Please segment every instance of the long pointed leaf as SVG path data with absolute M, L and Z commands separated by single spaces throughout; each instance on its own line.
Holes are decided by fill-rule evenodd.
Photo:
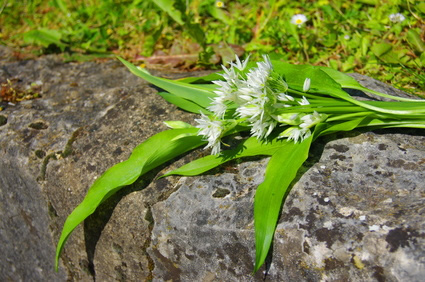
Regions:
M 338 83 L 321 68 L 319 67 L 307 65 L 291 65 L 291 64 L 278 61 L 271 61 L 277 72 L 283 75 L 290 88 L 297 91 L 302 91 L 305 79 L 309 77 L 311 81 L 309 93 L 316 93 L 320 95 L 328 95 L 332 97 L 339 98 L 358 106 L 381 113 L 404 115 L 415 114 L 415 110 L 394 109 L 390 106 L 391 102 L 382 102 L 378 105 L 367 101 L 360 101 L 355 99 L 342 89 L 341 85 Z
M 94 183 L 90 188 L 85 198 L 74 210 L 67 218 L 63 228 L 62 233 L 57 246 L 55 267 L 58 268 L 58 261 L 62 250 L 67 239 L 74 229 L 84 220 L 95 211 L 100 204 L 123 187 L 131 184 L 135 181 L 142 175 L 154 168 L 181 154 L 206 143 L 200 137 L 196 135 L 198 128 L 185 128 L 183 129 L 176 129 L 164 131 L 151 137 L 134 149 L 130 157 L 125 161 L 115 165 L 109 169 L 99 178 Z M 176 138 L 185 134 L 188 137 Z
M 256 137 L 250 137 L 244 141 L 239 144 L 236 149 L 224 151 L 219 155 L 210 155 L 200 158 L 189 163 L 185 165 L 162 176 L 163 177 L 171 175 L 176 175 L 191 176 L 198 175 L 216 167 L 224 163 L 238 158 L 261 155 L 265 156 L 272 155 L 289 141 L 285 140 L 279 140 L 275 139 L 267 143 L 262 142 L 258 141 Z
M 317 125 L 316 128 L 315 133 L 317 133 L 316 137 L 314 138 L 321 136 L 337 132 L 344 131 L 350 131 L 354 129 L 360 125 L 367 117 L 361 117 L 355 119 L 335 124 L 323 129 L 320 127 L 324 127 L 328 125 L 329 124 L 324 123 Z
M 132 64 L 123 59 L 119 57 L 118 58 L 132 73 L 165 90 L 175 95 L 191 101 L 199 105 L 204 108 L 210 107 L 211 100 L 215 95 L 210 89 L 197 85 L 193 85 L 177 81 L 174 81 L 166 79 L 153 76 L 149 74 L 146 70 L 142 70 L 138 68 Z
M 408 101 L 421 102 L 425 102 L 425 100 L 422 100 L 406 98 L 395 96 L 394 96 L 376 91 L 373 90 L 365 87 L 360 84 L 357 80 L 352 77 L 348 75 L 331 68 L 325 67 L 319 67 L 319 68 L 340 84 L 342 88 L 347 88 L 354 89 L 371 93 L 381 97 L 384 97 L 399 101 Z
M 167 101 L 186 111 L 198 114 L 202 111 L 203 113 L 207 115 L 211 114 L 209 111 L 195 103 L 170 93 L 166 92 L 159 92 L 158 94 Z
M 182 15 L 180 11 L 174 7 L 174 1 L 168 0 L 153 0 L 153 1 L 159 8 L 165 12 L 174 20 L 179 24 L 183 26 L 184 22 L 182 18 Z
M 273 155 L 270 160 L 266 169 L 264 182 L 258 186 L 255 196 L 254 205 L 255 239 L 256 237 L 256 259 L 254 271 L 255 273 L 264 262 L 270 248 L 284 196 L 288 190 L 289 186 L 294 179 L 298 170 L 307 158 L 312 139 L 312 135 L 300 143 L 288 142 Z

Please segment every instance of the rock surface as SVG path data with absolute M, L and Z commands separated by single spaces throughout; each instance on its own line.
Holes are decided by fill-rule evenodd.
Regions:
M 55 246 L 66 217 L 81 202 L 94 179 L 112 165 L 127 158 L 134 147 L 153 134 L 166 129 L 162 120 L 183 120 L 191 123 L 192 116 L 163 101 L 147 83 L 134 76 L 116 61 L 101 63 L 64 63 L 54 56 L 28 61 L 8 62 L 5 56 L 7 49 L 0 48 L 0 78 L 20 78 L 17 83 L 22 87 L 41 81 L 42 98 L 19 103 L 0 112 L 3 121 L 0 126 L 0 239 L 3 254 L 0 259 L 0 281 L 145 281 L 262 281 L 266 269 L 265 281 L 421 281 L 425 271 L 425 186 L 423 182 L 425 167 L 425 139 L 423 130 L 384 130 L 366 133 L 356 132 L 324 138 L 315 143 L 301 176 L 289 194 L 283 209 L 274 239 L 273 251 L 266 266 L 251 276 L 254 258 L 254 243 L 252 202 L 256 186 L 261 182 L 268 159 L 252 159 L 246 162 L 232 164 L 199 177 L 187 178 L 171 177 L 151 182 L 155 176 L 205 153 L 199 150 L 187 155 L 173 164 L 157 169 L 109 199 L 70 236 L 63 253 L 58 274 L 53 270 Z M 391 93 L 395 90 L 369 78 L 357 75 L 357 79 Z

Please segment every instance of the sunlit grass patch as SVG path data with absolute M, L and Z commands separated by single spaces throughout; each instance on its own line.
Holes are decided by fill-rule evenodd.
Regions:
M 185 54 L 198 56 L 198 62 L 176 64 L 185 68 L 214 67 L 232 57 L 235 45 L 245 49 L 245 53 L 256 54 L 266 53 L 291 63 L 322 65 L 346 72 L 358 72 L 392 84 L 409 92 L 425 96 L 425 82 L 418 76 L 425 66 L 425 21 L 425 1 L 376 0 L 340 1 L 323 0 L 319 1 L 219 1 L 214 0 L 202 1 L 163 0 L 122 2 L 110 0 L 101 1 L 61 0 L 46 1 L 37 0 L 7 1 L 1 9 L 0 26 L 0 43 L 39 55 L 49 53 L 66 53 L 69 60 L 108 56 L 115 53 L 130 60 L 142 60 L 153 55 L 172 56 Z

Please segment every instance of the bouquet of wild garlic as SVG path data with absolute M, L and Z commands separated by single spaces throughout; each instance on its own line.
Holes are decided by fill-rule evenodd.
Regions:
M 171 129 L 154 135 L 134 149 L 129 159 L 110 168 L 94 182 L 83 201 L 67 218 L 57 247 L 56 258 L 56 270 L 61 252 L 67 239 L 76 226 L 86 219 L 105 200 L 120 189 L 132 183 L 148 171 L 190 150 L 203 146 L 210 148 L 212 154 L 196 160 L 162 176 L 175 175 L 191 176 L 200 174 L 233 159 L 259 155 L 271 156 L 265 174 L 265 180 L 257 189 L 254 202 L 254 214 L 256 249 L 255 272 L 263 264 L 271 244 L 283 199 L 297 172 L 307 158 L 311 143 L 320 136 L 340 131 L 348 131 L 362 127 L 371 129 L 397 127 L 425 128 L 425 100 L 396 97 L 370 90 L 363 87 L 351 77 L 332 69 L 305 65 L 293 65 L 277 61 L 272 61 L 265 55 L 263 61 L 256 64 L 238 58 L 220 73 L 198 78 L 188 78 L 178 81 L 173 81 L 152 76 L 149 72 L 119 58 L 134 74 L 167 91 L 159 93 L 163 98 L 183 109 L 201 115 L 194 120 L 195 126 L 179 121 L 164 121 Z M 391 102 L 375 101 L 359 101 L 350 96 L 343 88 L 362 90 L 395 100 Z M 250 137 L 242 138 L 240 144 L 234 148 L 229 148 L 222 138 L 230 138 L 244 131 L 249 132 Z

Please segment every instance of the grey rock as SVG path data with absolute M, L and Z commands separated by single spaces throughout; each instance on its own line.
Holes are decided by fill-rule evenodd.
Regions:
M 154 134 L 166 129 L 161 121 L 168 120 L 192 121 L 192 116 L 163 101 L 147 83 L 133 75 L 118 62 L 94 63 L 64 63 L 54 56 L 33 60 L 13 62 L 3 56 L 8 50 L 0 47 L 0 71 L 3 78 L 19 78 L 19 85 L 24 87 L 38 80 L 42 82 L 42 98 L 7 107 L 1 114 L 7 122 L 0 127 L 0 244 L 3 253 L 0 259 L 0 281 L 7 281 L 114 281 L 262 281 L 266 270 L 265 281 L 420 281 L 425 272 L 424 201 L 425 138 L 423 130 L 386 130 L 337 134 L 320 139 L 314 144 L 310 156 L 283 206 L 274 240 L 273 250 L 264 267 L 256 275 L 251 275 L 255 255 L 252 206 L 255 189 L 262 180 L 268 158 L 257 158 L 242 162 L 235 162 L 198 177 L 171 177 L 153 181 L 156 176 L 209 152 L 197 150 L 148 174 L 133 185 L 122 190 L 108 200 L 71 235 L 64 249 L 58 274 L 53 269 L 55 247 L 66 217 L 81 202 L 94 179 L 114 164 L 127 158 L 135 146 Z M 354 76 L 359 80 L 391 94 L 397 93 L 394 89 L 369 78 Z
M 288 196 L 281 215 L 274 239 L 273 253 L 266 281 L 384 281 L 420 281 L 425 273 L 424 206 L 424 185 L 425 137 L 385 132 L 379 133 L 365 133 L 333 140 L 323 140 L 313 147 L 313 155 L 307 164 L 306 171 L 294 186 Z M 255 188 L 261 181 L 267 160 L 241 163 L 236 172 L 190 178 L 182 178 L 179 182 L 179 189 L 165 201 L 155 204 L 153 208 L 154 222 L 151 253 L 155 263 L 154 274 L 158 281 L 180 278 L 185 281 L 255 281 L 262 278 L 258 274 L 253 277 L 248 274 L 255 256 L 252 207 Z M 218 189 L 226 189 L 229 193 L 223 197 L 214 196 Z

